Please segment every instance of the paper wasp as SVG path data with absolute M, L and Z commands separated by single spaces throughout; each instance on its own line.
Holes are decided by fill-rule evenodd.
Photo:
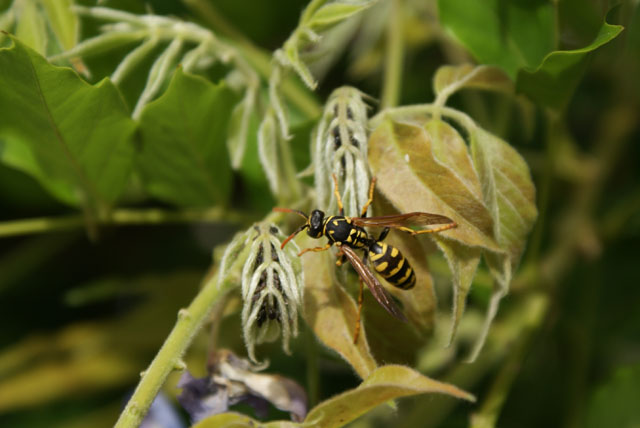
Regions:
M 414 212 L 402 214 L 373 217 L 366 217 L 366 212 L 372 201 L 375 184 L 375 177 L 371 182 L 368 201 L 363 207 L 360 217 L 346 217 L 339 192 L 337 179 L 333 174 L 334 190 L 340 214 L 326 217 L 323 211 L 316 209 L 308 216 L 301 211 L 287 208 L 274 208 L 275 211 L 297 214 L 305 219 L 305 223 L 293 232 L 282 244 L 282 248 L 299 233 L 306 229 L 309 236 L 317 240 L 324 236 L 329 240 L 325 246 L 305 249 L 300 252 L 299 257 L 308 251 L 317 252 L 324 251 L 336 244 L 340 255 L 336 264 L 341 265 L 346 257 L 355 269 L 360 279 L 358 302 L 358 314 L 354 337 L 354 344 L 358 339 L 363 296 L 363 282 L 368 286 L 374 297 L 391 315 L 406 323 L 406 318 L 391 296 L 383 287 L 366 264 L 370 263 L 375 271 L 395 287 L 405 290 L 411 289 L 416 283 L 415 273 L 407 260 L 398 248 L 383 242 L 392 227 L 414 235 L 444 231 L 458 226 L 453 220 L 445 216 L 423 212 Z M 380 227 L 384 228 L 377 238 L 370 237 L 364 227 Z M 443 225 L 435 228 L 420 230 L 413 230 L 408 226 L 427 226 L 430 225 Z M 364 257 L 360 259 L 354 250 L 364 250 Z

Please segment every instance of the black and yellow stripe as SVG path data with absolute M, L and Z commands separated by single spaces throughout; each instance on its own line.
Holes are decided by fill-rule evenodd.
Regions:
M 366 232 L 363 228 L 356 226 L 352 224 L 351 218 L 340 216 L 330 216 L 324 221 L 322 233 L 333 243 L 341 245 L 347 245 L 353 248 L 363 248 L 368 247 L 370 241 Z
M 369 247 L 369 258 L 375 270 L 379 274 L 394 286 L 403 289 L 410 289 L 415 286 L 416 278 L 414 271 L 407 260 L 397 248 L 379 241 Z

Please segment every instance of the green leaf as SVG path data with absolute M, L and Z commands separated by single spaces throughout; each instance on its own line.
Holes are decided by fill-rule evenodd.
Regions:
M 452 339 L 462 314 L 465 299 L 482 253 L 496 282 L 485 322 L 470 358 L 475 359 L 481 349 L 501 299 L 507 293 L 513 270 L 517 265 L 528 234 L 537 215 L 535 204 L 535 190 L 526 164 L 516 151 L 506 143 L 477 127 L 471 129 L 472 161 L 464 141 L 458 132 L 446 123 L 434 118 L 421 127 L 419 117 L 414 123 L 383 121 L 371 136 L 369 158 L 373 172 L 379 179 L 378 188 L 400 212 L 425 211 L 448 216 L 458 224 L 457 228 L 433 236 L 445 254 L 453 274 L 454 301 Z
M 517 91 L 526 95 L 538 103 L 556 109 L 564 108 L 576 87 L 586 67 L 589 53 L 616 37 L 623 28 L 603 23 L 597 36 L 592 43 L 581 49 L 565 51 L 558 50 L 555 18 L 556 12 L 554 3 L 547 0 L 515 1 L 488 0 L 481 2 L 470 0 L 439 0 L 438 4 L 441 22 L 464 47 L 468 49 L 479 63 L 500 66 L 516 83 Z
M 224 427 L 233 428 L 250 427 L 273 428 L 290 428 L 301 427 L 301 425 L 299 424 L 287 421 L 277 421 L 266 423 L 262 423 L 245 415 L 239 413 L 229 412 L 227 413 L 218 414 L 204 419 L 196 424 L 191 426 L 191 428 L 217 428 Z
M 501 66 L 514 81 L 520 68 L 538 66 L 545 55 L 555 49 L 556 41 L 553 3 L 547 0 L 515 1 L 489 0 L 482 1 L 468 0 L 439 0 L 438 4 L 440 20 L 444 26 L 461 44 L 465 46 L 480 63 Z
M 445 231 L 442 235 L 468 246 L 484 248 L 496 252 L 502 252 L 493 237 L 494 224 L 490 213 L 483 199 L 481 187 L 462 138 L 452 127 L 441 121 L 432 120 L 425 128 L 413 123 L 402 123 L 385 120 L 374 131 L 370 139 L 369 158 L 373 174 L 378 178 L 378 190 L 383 193 L 399 212 L 421 211 L 444 215 L 454 220 L 459 227 Z
M 161 97 L 147 105 L 142 112 L 140 123 L 143 140 L 143 147 L 139 157 L 138 166 L 148 192 L 154 196 L 177 205 L 200 207 L 226 203 L 229 197 L 231 182 L 231 170 L 226 144 L 226 131 L 231 112 L 237 100 L 232 91 L 223 84 L 215 85 L 200 77 L 186 74 L 179 68 L 175 73 L 167 90 Z
M 357 316 L 357 305 L 351 297 L 342 287 L 335 276 L 334 259 L 330 257 L 329 252 L 310 252 L 303 255 L 303 266 L 305 281 L 304 304 L 304 318 L 322 343 L 336 352 L 349 363 L 360 377 L 365 378 L 378 366 L 372 356 L 366 338 L 365 328 L 363 324 L 357 344 L 353 344 L 353 337 Z M 297 240 L 301 248 L 315 247 L 317 243 L 305 235 Z
M 516 84 L 517 91 L 525 94 L 535 102 L 559 110 L 565 108 L 587 66 L 589 54 L 616 37 L 623 30 L 622 26 L 609 24 L 604 22 L 598 34 L 593 42 L 584 48 L 567 51 L 554 51 L 546 55 L 542 63 L 534 69 L 524 69 L 519 71 Z
M 379 405 L 396 398 L 427 393 L 435 393 L 448 395 L 453 397 L 470 401 L 476 401 L 472 395 L 454 386 L 431 379 L 408 367 L 396 365 L 387 365 L 377 369 L 358 387 L 323 402 L 311 410 L 305 419 L 305 423 L 325 428 L 340 427 L 353 420 Z
M 93 86 L 82 81 L 71 69 L 52 66 L 42 57 L 13 37 L 13 47 L 0 50 L 0 113 L 0 140 L 5 140 L 0 146 L 0 159 L 5 163 L 21 170 L 35 177 L 41 185 L 60 200 L 73 205 L 86 204 L 94 208 L 114 201 L 126 185 L 132 164 L 133 152 L 132 140 L 136 125 L 130 118 L 127 110 L 117 89 L 106 79 Z
M 63 50 L 68 50 L 74 47 L 77 42 L 79 31 L 79 26 L 78 17 L 72 11 L 73 0 L 41 0 L 42 5 L 46 11 L 51 27 Z
M 46 51 L 47 39 L 47 33 L 46 24 L 40 12 L 38 5 L 35 1 L 23 1 L 16 4 L 17 20 L 16 36 L 25 44 L 36 51 L 40 54 L 44 55 Z
M 441 104 L 444 104 L 449 96 L 461 89 L 476 89 L 502 91 L 508 93 L 512 93 L 514 89 L 513 83 L 509 77 L 500 69 L 496 67 L 486 66 L 474 66 L 470 64 L 465 64 L 457 66 L 452 66 L 448 65 L 440 67 L 436 72 L 433 83 L 434 87 L 434 91 L 438 100 L 443 99 Z
M 449 344 L 450 346 L 457 332 L 459 323 L 464 313 L 467 295 L 468 295 L 481 257 L 481 250 L 476 248 L 466 247 L 455 242 L 443 239 L 437 239 L 438 246 L 443 252 L 448 263 L 452 276 L 453 297 L 452 314 L 452 324 L 449 337 Z
M 527 164 L 517 151 L 504 141 L 480 128 L 475 128 L 470 137 L 473 162 L 482 184 L 484 199 L 494 221 L 494 236 L 500 246 L 504 250 L 504 254 L 486 253 L 485 258 L 495 282 L 493 294 L 489 306 L 485 323 L 480 336 L 471 354 L 471 360 L 475 359 L 483 344 L 492 321 L 496 314 L 500 300 L 507 294 L 512 274 L 519 262 L 528 235 L 537 217 L 537 209 L 535 203 L 535 190 Z
M 357 3 L 336 2 L 327 4 L 316 11 L 312 16 L 307 25 L 314 30 L 323 30 L 335 25 L 366 9 L 376 2 L 368 0 Z
M 489 209 L 494 220 L 494 236 L 501 248 L 508 252 L 512 266 L 516 267 L 522 253 L 526 239 L 537 217 L 537 209 L 535 203 L 535 190 L 527 164 L 517 151 L 504 141 L 480 128 L 476 128 L 471 136 L 471 149 L 474 167 L 480 178 L 486 205 Z

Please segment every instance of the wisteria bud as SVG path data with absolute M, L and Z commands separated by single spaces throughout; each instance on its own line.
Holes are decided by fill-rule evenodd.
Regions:
M 281 242 L 286 238 L 275 225 L 267 223 L 259 223 L 244 233 L 237 236 L 227 248 L 220 265 L 220 284 L 234 280 L 234 272 L 242 263 L 242 269 L 240 278 L 243 302 L 242 317 L 243 334 L 249 357 L 253 361 L 257 361 L 255 355 L 255 345 L 276 340 L 282 331 L 284 352 L 289 353 L 289 339 L 298 335 L 298 310 L 302 303 L 303 287 L 303 274 L 300 260 L 297 255 L 299 248 L 293 243 L 281 250 Z
M 345 210 L 345 215 L 355 217 L 360 216 L 362 207 L 367 203 L 370 178 L 367 156 L 368 148 L 368 139 L 366 127 L 367 121 L 367 107 L 363 100 L 363 93 L 352 87 L 345 86 L 337 89 L 333 92 L 325 106 L 323 116 L 316 131 L 313 152 L 318 208 L 328 212 L 336 212 L 337 204 L 333 191 L 332 173 L 337 177 Z

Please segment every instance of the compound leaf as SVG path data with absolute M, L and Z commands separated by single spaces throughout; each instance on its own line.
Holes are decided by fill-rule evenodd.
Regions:
M 75 206 L 85 204 L 95 210 L 114 201 L 125 187 L 132 165 L 134 152 L 132 142 L 136 124 L 130 118 L 120 94 L 108 78 L 95 85 L 86 84 L 69 68 L 52 66 L 43 57 L 24 45 L 17 39 L 13 38 L 13 47 L 0 49 L 0 97 L 0 140 L 4 141 L 0 148 L 0 160 L 36 178 L 41 185 L 61 201 Z
M 178 68 L 174 75 L 167 91 L 158 99 L 145 106 L 140 119 L 143 147 L 139 157 L 138 166 L 147 189 L 150 194 L 168 202 L 183 206 L 195 206 L 200 207 L 226 203 L 229 197 L 231 182 L 231 170 L 226 143 L 226 132 L 231 113 L 237 100 L 232 91 L 223 84 L 215 85 L 203 78 L 187 74 Z

